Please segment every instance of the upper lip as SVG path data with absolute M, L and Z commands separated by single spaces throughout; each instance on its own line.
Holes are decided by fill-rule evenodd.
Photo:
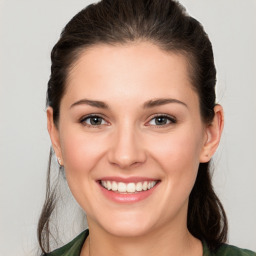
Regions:
M 98 180 L 101 181 L 111 181 L 127 183 L 134 183 L 146 181 L 159 181 L 159 179 L 146 177 L 123 177 L 113 176 L 109 176 L 107 177 L 103 177 Z

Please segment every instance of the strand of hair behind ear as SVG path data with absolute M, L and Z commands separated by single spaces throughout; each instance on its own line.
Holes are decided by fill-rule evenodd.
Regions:
M 190 195 L 189 202 L 187 222 L 188 228 L 191 233 L 200 240 L 204 240 L 212 251 L 216 250 L 221 244 L 226 242 L 227 238 L 228 224 L 226 215 L 223 207 L 220 201 L 214 191 L 212 186 L 211 177 L 209 169 L 210 165 L 210 161 L 209 163 L 202 163 L 200 164 L 196 182 Z

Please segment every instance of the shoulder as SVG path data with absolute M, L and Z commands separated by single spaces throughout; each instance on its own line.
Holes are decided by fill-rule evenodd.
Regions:
M 204 242 L 204 256 L 256 256 L 256 253 L 252 251 L 246 249 L 242 249 L 231 245 L 226 244 L 222 244 L 217 250 L 213 252 L 209 250 L 206 244 Z
M 53 252 L 48 253 L 42 255 L 44 256 L 79 256 L 83 245 L 90 231 L 86 230 L 84 231 L 70 242 L 62 247 L 53 251 Z
M 218 248 L 218 249 L 215 255 L 218 256 L 256 256 L 256 253 L 252 251 L 246 249 L 242 249 L 231 245 L 223 244 Z

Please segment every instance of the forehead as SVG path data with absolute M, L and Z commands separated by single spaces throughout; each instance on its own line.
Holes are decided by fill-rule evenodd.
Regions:
M 81 96 L 94 98 L 97 97 L 106 101 L 115 99 L 128 100 L 132 99 L 145 100 L 149 98 L 166 97 L 168 96 L 178 98 L 186 96 L 191 96 L 196 97 L 192 84 L 191 85 L 188 69 L 188 63 L 187 59 L 184 55 L 171 52 L 167 52 L 162 50 L 157 46 L 149 42 L 139 42 L 122 45 L 96 45 L 82 51 L 77 60 L 73 65 L 69 72 L 67 82 L 66 96 L 70 96 L 76 100 Z

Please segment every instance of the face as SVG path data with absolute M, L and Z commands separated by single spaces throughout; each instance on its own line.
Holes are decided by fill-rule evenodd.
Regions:
M 191 84 L 188 73 L 186 58 L 181 55 L 164 52 L 156 46 L 146 42 L 119 46 L 98 45 L 85 50 L 75 64 L 69 74 L 66 92 L 62 99 L 60 107 L 60 116 L 58 128 L 52 125 L 52 111 L 48 108 L 48 127 L 56 154 L 60 157 L 65 168 L 66 176 L 70 189 L 77 201 L 87 214 L 89 226 L 101 229 L 118 236 L 139 236 L 158 229 L 167 228 L 176 225 L 186 225 L 188 198 L 195 181 L 199 164 L 205 154 L 205 146 L 207 139 L 207 129 L 200 116 L 199 99 Z

